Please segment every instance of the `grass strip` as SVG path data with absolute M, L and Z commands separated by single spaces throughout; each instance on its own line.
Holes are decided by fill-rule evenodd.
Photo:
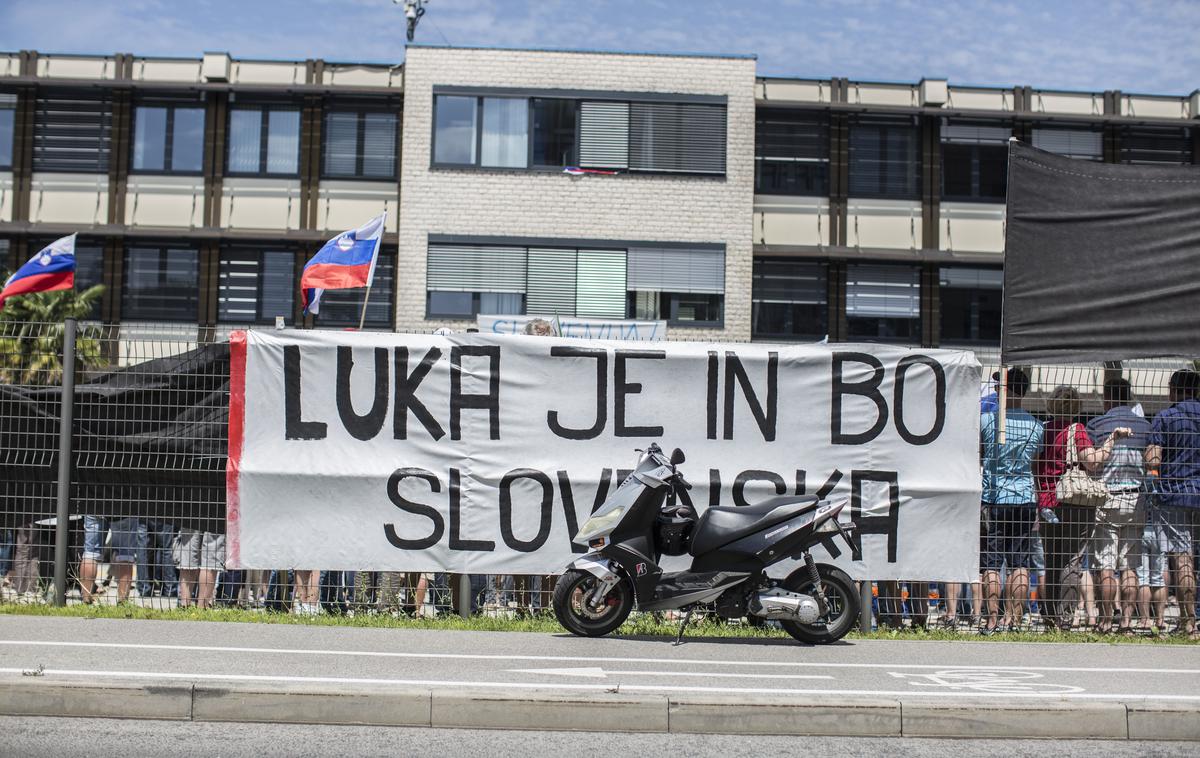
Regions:
M 363 613 L 352 615 L 325 614 L 309 616 L 231 608 L 195 609 L 157 609 L 133 605 L 73 605 L 64 607 L 36 604 L 26 605 L 0 604 L 0 615 L 46 616 L 97 619 L 139 619 L 281 624 L 317 626 L 505 632 L 565 633 L 552 614 L 546 611 L 526 616 L 473 616 L 468 618 L 447 614 L 434 618 L 413 618 L 403 614 Z M 946 630 L 881 629 L 868 633 L 852 632 L 847 639 L 878 639 L 977 642 L 1164 644 L 1200 645 L 1184 636 L 1165 637 L 1104 635 L 1087 632 L 1053 632 L 1019 631 L 987 636 Z M 742 623 L 703 618 L 689 625 L 685 638 L 696 640 L 707 638 L 742 638 L 750 640 L 790 639 L 783 630 L 773 627 L 752 627 Z M 627 637 L 674 638 L 679 624 L 647 613 L 634 614 L 614 634 Z

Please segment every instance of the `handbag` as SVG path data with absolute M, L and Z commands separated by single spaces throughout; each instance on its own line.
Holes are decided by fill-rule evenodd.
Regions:
M 1071 424 L 1067 430 L 1067 446 L 1066 469 L 1056 482 L 1056 498 L 1061 503 L 1094 508 L 1105 505 L 1110 497 L 1104 484 L 1090 476 L 1083 468 L 1078 459 L 1078 451 L 1075 441 L 1076 433 L 1075 428 L 1079 424 Z

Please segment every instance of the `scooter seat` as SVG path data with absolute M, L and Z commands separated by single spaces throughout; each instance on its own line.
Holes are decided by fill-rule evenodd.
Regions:
M 709 552 L 738 539 L 787 520 L 818 505 L 819 499 L 815 496 L 778 496 L 753 505 L 738 507 L 710 507 L 705 510 L 695 528 L 689 549 L 691 556 L 697 556 Z

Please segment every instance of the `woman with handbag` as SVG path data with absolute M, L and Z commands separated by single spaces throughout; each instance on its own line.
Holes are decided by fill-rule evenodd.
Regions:
M 1116 429 L 1102 447 L 1096 447 L 1079 419 L 1081 404 L 1076 388 L 1064 385 L 1055 388 L 1046 406 L 1052 418 L 1045 427 L 1044 446 L 1035 466 L 1039 505 L 1043 519 L 1042 529 L 1047 581 L 1043 593 L 1047 615 L 1045 622 L 1065 631 L 1071 628 L 1079 601 L 1084 558 L 1096 520 L 1096 508 L 1107 503 L 1108 493 L 1103 483 L 1091 477 L 1091 472 L 1099 469 L 1110 456 L 1116 440 L 1129 434 L 1129 429 Z

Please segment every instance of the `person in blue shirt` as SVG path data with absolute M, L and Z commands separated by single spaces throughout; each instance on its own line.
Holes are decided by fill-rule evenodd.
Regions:
M 1005 439 L 1001 444 L 998 433 L 999 413 L 981 413 L 981 455 L 983 466 L 981 517 L 981 580 L 986 618 L 981 629 L 984 634 L 1019 626 L 1029 594 L 1029 569 L 1031 565 L 1037 508 L 1032 463 L 1043 442 L 1043 425 L 1022 407 L 1022 400 L 1029 390 L 1029 375 L 1015 366 L 1007 371 Z M 1008 569 L 1004 625 L 998 623 L 1001 588 L 1001 569 Z
M 1169 399 L 1173 404 L 1158 414 L 1153 421 L 1145 454 L 1147 468 L 1152 476 L 1157 475 L 1155 489 L 1159 502 L 1157 521 L 1180 607 L 1180 632 L 1195 639 L 1200 637 L 1196 624 L 1196 577 L 1193 563 L 1195 514 L 1200 512 L 1200 399 L 1200 374 L 1190 370 L 1180 370 L 1173 374 L 1169 383 Z
M 1138 598 L 1138 579 L 1146 517 L 1146 504 L 1142 494 L 1144 475 L 1144 453 L 1151 430 L 1150 423 L 1131 408 L 1132 392 L 1130 382 L 1122 377 L 1105 381 L 1103 387 L 1104 414 L 1094 418 L 1087 424 L 1086 431 L 1097 447 L 1111 447 L 1111 452 L 1096 476 L 1104 483 L 1109 493 L 1109 501 L 1096 509 L 1092 545 L 1093 556 L 1100 569 L 1099 623 L 1097 630 L 1103 632 L 1110 630 L 1118 593 L 1118 575 L 1120 583 L 1121 632 L 1132 637 L 1132 613 Z

